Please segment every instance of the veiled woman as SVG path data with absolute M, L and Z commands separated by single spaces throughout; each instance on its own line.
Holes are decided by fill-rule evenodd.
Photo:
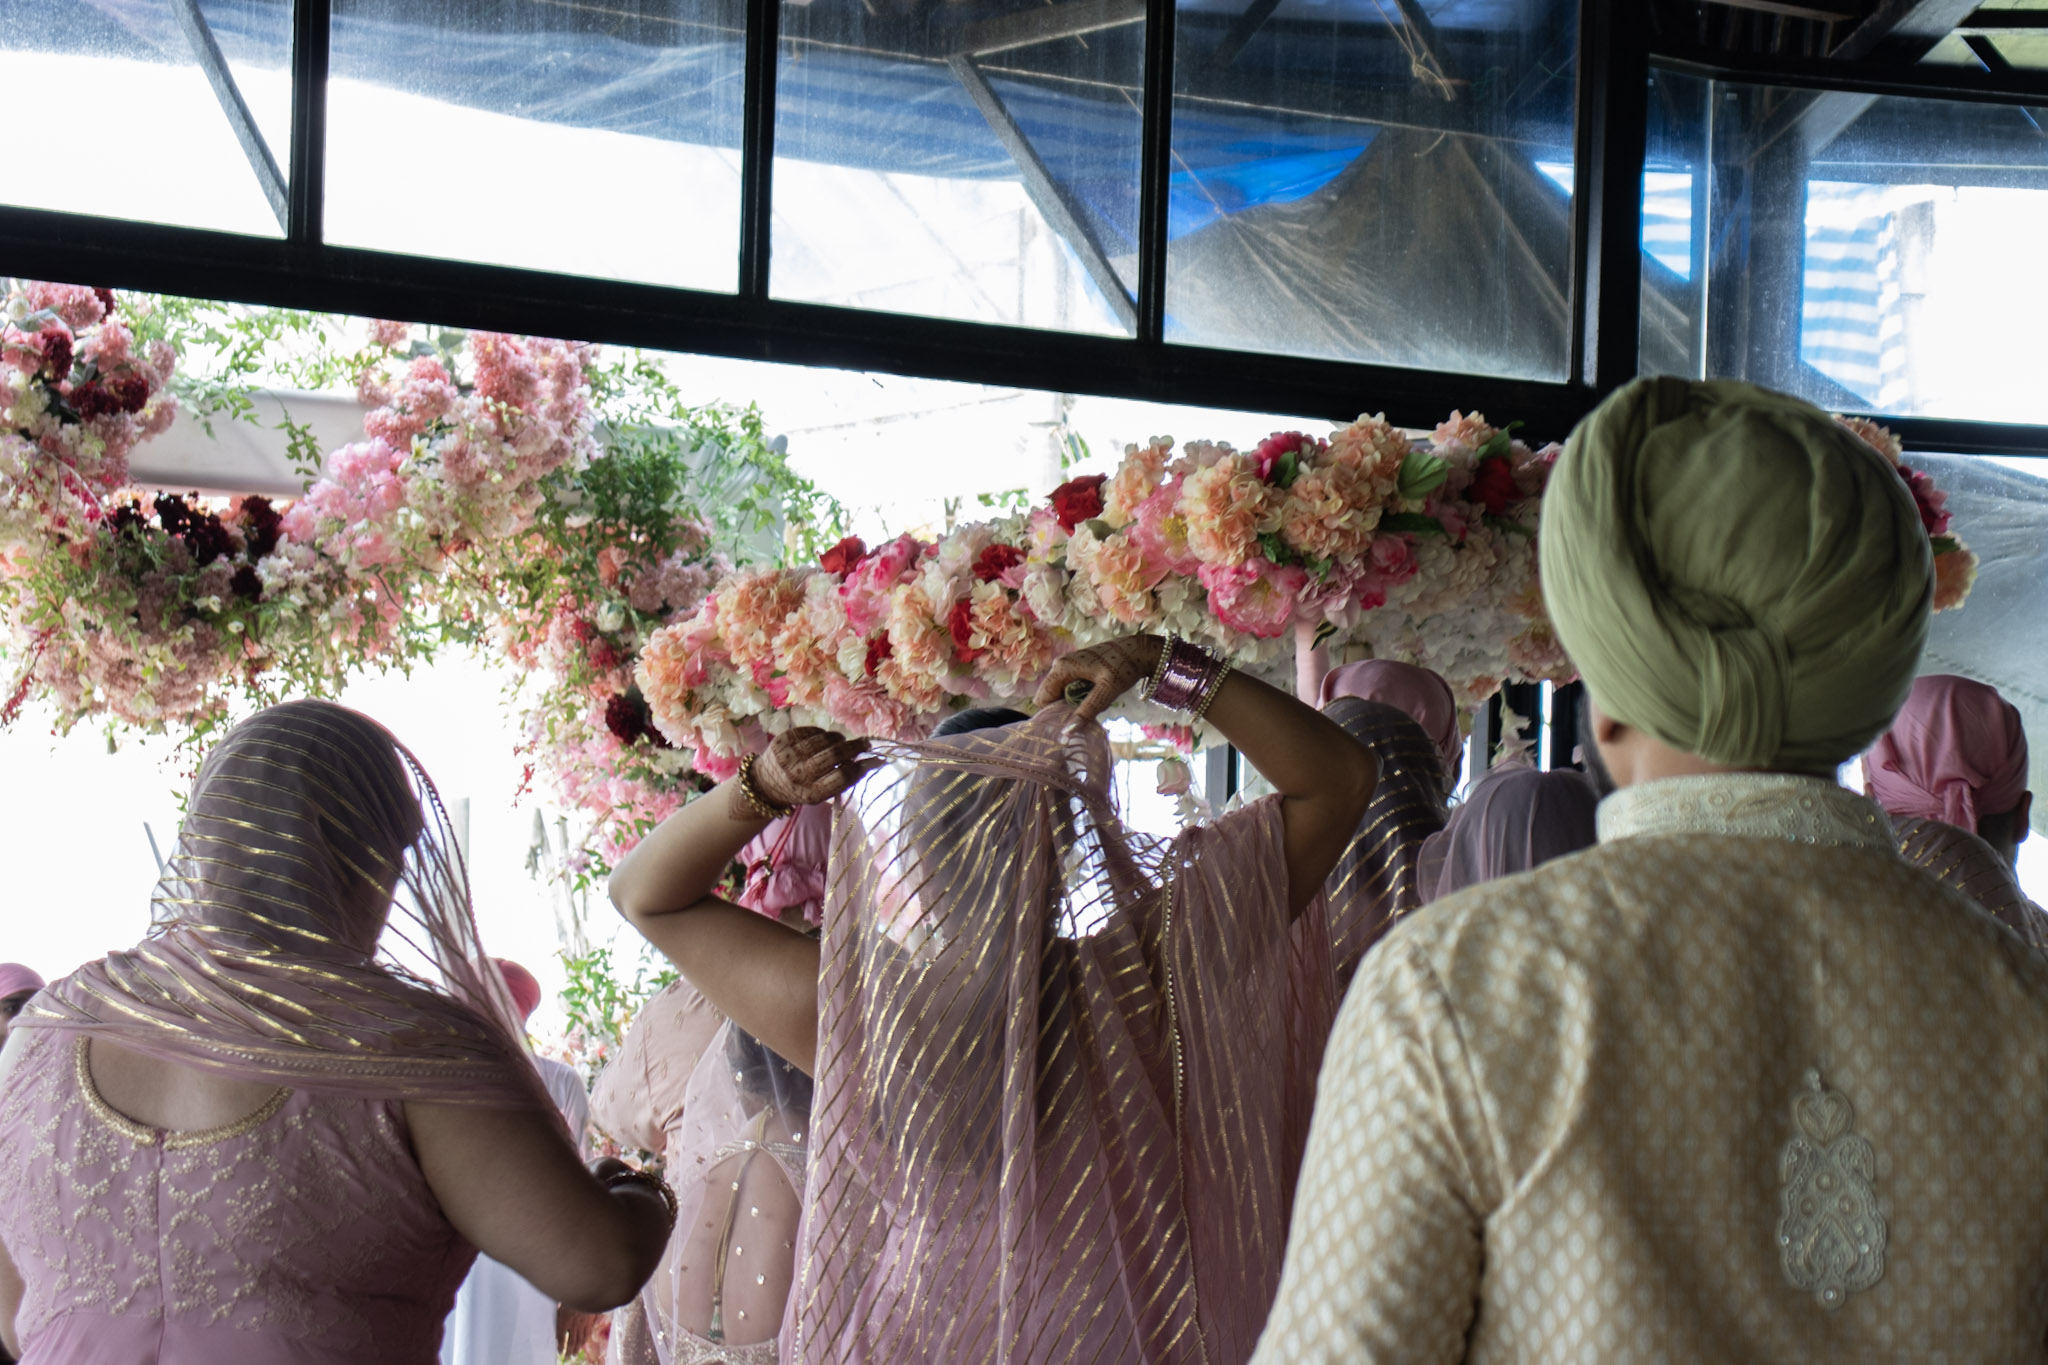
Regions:
M 1364 955 L 1398 919 L 1429 900 L 1430 885 L 1420 874 L 1424 844 L 1445 827 L 1448 802 L 1463 769 L 1465 743 L 1455 697 L 1447 682 L 1433 671 L 1397 661 L 1372 659 L 1343 664 L 1322 678 L 1318 691 L 1321 711 L 1372 754 L 1378 766 L 1378 783 L 1361 821 L 1327 885 L 1334 972 L 1340 993 L 1347 988 Z
M 813 1090 L 811 1078 L 730 1022 L 688 980 L 676 980 L 648 1000 L 592 1091 L 593 1118 L 610 1137 L 658 1154 L 678 1197 L 680 1215 L 661 1263 L 635 1302 L 615 1313 L 606 1358 L 610 1365 L 773 1365 L 793 1272 Z M 771 825 L 738 856 L 745 875 L 738 904 L 785 925 L 815 926 L 822 914 L 831 823 L 829 807 L 807 806 Z
M 673 1214 L 667 1191 L 615 1164 L 585 1171 L 518 1039 L 505 985 L 478 945 L 463 868 L 432 785 L 409 754 L 375 721 L 325 702 L 273 706 L 228 733 L 202 766 L 143 941 L 48 986 L 14 1023 L 0 1065 L 0 1332 L 30 1365 L 162 1362 L 166 1365 L 429 1365 L 454 1295 L 479 1247 L 570 1307 L 599 1311 L 629 1298 L 653 1268 Z
M 1042 705 L 1085 683 L 1079 706 L 1049 705 L 1030 721 L 877 751 L 820 731 L 789 733 L 724 789 L 676 814 L 619 867 L 611 892 L 625 914 L 731 1017 L 817 1078 L 811 1170 L 783 1358 L 870 1362 L 1239 1362 L 1250 1352 L 1274 1290 L 1316 1064 L 1336 1003 L 1319 892 L 1373 791 L 1373 759 L 1315 711 L 1179 643 L 1138 636 L 1067 656 L 1040 687 Z M 1124 830 L 1109 800 L 1110 752 L 1095 716 L 1148 676 L 1153 698 L 1205 717 L 1276 786 L 1278 794 L 1163 843 Z M 789 805 L 833 800 L 881 758 L 895 767 L 861 786 L 837 817 L 822 946 L 712 896 L 721 866 L 770 817 Z

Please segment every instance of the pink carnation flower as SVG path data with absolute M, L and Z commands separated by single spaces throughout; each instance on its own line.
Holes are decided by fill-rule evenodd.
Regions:
M 369 334 L 372 344 L 391 350 L 403 350 L 409 345 L 411 325 L 403 322 L 379 319 L 369 322 Z
M 1260 639 L 1275 639 L 1291 630 L 1299 597 L 1309 578 L 1306 573 L 1298 567 L 1276 565 L 1260 556 L 1237 566 L 1205 564 L 1198 575 L 1208 593 L 1210 610 L 1228 628 Z
M 25 284 L 24 293 L 31 308 L 38 310 L 51 309 L 73 333 L 98 325 L 106 315 L 107 310 L 98 290 L 84 286 L 35 281 Z
M 864 636 L 872 633 L 883 624 L 888 610 L 890 594 L 910 577 L 920 557 L 928 547 L 914 537 L 905 535 L 876 548 L 848 574 L 841 590 L 848 621 L 856 632 Z

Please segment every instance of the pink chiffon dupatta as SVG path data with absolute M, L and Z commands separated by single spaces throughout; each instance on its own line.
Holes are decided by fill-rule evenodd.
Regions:
M 328 702 L 298 701 L 269 708 L 234 728 L 209 754 L 195 782 L 179 837 L 152 900 L 153 928 L 137 946 L 87 965 L 38 993 L 13 1027 L 74 1029 L 150 1056 L 283 1087 L 356 1097 L 553 1109 L 524 1046 L 513 1003 L 498 968 L 482 951 L 471 912 L 466 874 L 438 795 L 415 759 L 376 721 Z
M 1336 1006 L 1321 900 L 1290 922 L 1278 801 L 1267 799 L 1167 842 L 1126 831 L 1109 802 L 1110 753 L 1103 731 L 1057 706 L 1024 723 L 885 751 L 898 763 L 868 780 L 844 803 L 835 825 L 820 988 L 822 1015 L 809 1192 L 784 1343 L 785 1360 L 873 1365 L 1036 1365 L 1040 1362 L 1234 1364 L 1249 1357 L 1276 1287 L 1321 1052 Z

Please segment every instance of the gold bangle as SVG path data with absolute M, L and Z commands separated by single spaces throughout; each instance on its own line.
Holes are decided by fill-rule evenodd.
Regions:
M 1228 677 L 1233 670 L 1228 663 L 1220 663 L 1210 679 L 1191 716 L 1190 724 L 1200 724 L 1205 718 L 1207 713 Z
M 1149 702 L 1154 698 L 1164 678 L 1174 646 L 1178 641 L 1178 636 L 1169 632 L 1161 636 L 1158 658 L 1141 695 Z
M 602 1181 L 603 1188 L 609 1192 L 624 1184 L 636 1184 L 648 1188 L 658 1195 L 666 1208 L 668 1231 L 672 1232 L 679 1218 L 679 1208 L 677 1199 L 672 1189 L 664 1179 L 650 1172 L 630 1168 L 624 1171 L 613 1173 Z
M 781 806 L 769 801 L 760 794 L 753 781 L 753 770 L 757 755 L 750 754 L 742 759 L 736 779 L 741 796 L 760 818 L 771 821 L 789 816 L 793 813 L 794 807 Z

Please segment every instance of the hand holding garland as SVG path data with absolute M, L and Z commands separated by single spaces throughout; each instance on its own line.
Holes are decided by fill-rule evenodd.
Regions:
M 1208 721 L 1276 788 L 1281 798 L 1291 908 L 1297 915 L 1319 891 L 1356 830 L 1379 779 L 1376 759 L 1319 711 L 1182 641 L 1140 634 L 1074 652 L 1054 664 L 1035 695 L 1040 706 L 1060 701 L 1078 683 L 1088 688 L 1075 706 L 1078 716 L 1092 721 L 1135 685 L 1149 678 L 1148 698 Z
M 716 888 L 736 855 L 774 819 L 797 806 L 833 800 L 876 766 L 865 740 L 851 740 L 829 731 L 804 726 L 778 735 L 765 752 L 742 767 L 742 773 L 668 818 L 620 862 L 609 883 L 610 898 L 625 918 L 723 1013 L 808 1074 L 813 1067 L 816 1044 L 818 941 L 717 896 Z

